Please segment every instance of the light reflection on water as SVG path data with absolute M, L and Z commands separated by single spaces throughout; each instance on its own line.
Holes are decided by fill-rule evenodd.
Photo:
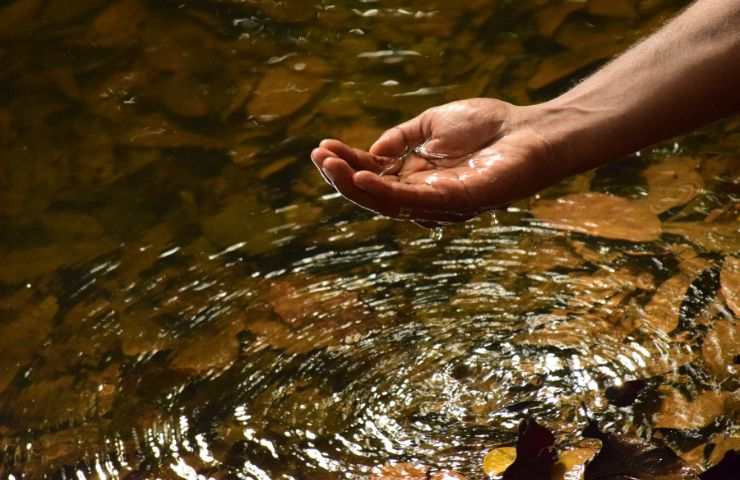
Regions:
M 41 406 L 18 419 L 29 433 L 4 439 L 5 461 L 16 466 L 65 456 L 60 445 L 82 441 L 81 456 L 84 475 L 123 475 L 130 467 L 143 472 L 167 469 L 184 478 L 193 478 L 194 472 L 224 471 L 248 478 L 296 478 L 333 472 L 338 476 L 364 475 L 390 458 L 476 473 L 482 453 L 492 445 L 511 441 L 520 420 L 531 414 L 570 435 L 607 407 L 602 394 L 605 387 L 650 374 L 657 355 L 670 362 L 670 339 L 653 335 L 633 339 L 601 330 L 595 339 L 592 326 L 574 317 L 544 312 L 582 293 L 570 283 L 585 265 L 569 265 L 572 275 L 554 265 L 541 272 L 515 256 L 531 253 L 518 248 L 523 234 L 535 242 L 563 241 L 567 238 L 544 229 L 466 226 L 473 235 L 436 240 L 412 225 L 389 224 L 402 232 L 389 243 L 305 252 L 282 274 L 264 275 L 253 270 L 259 265 L 240 255 L 207 256 L 188 245 L 158 247 L 147 275 L 122 285 L 116 280 L 129 266 L 119 258 L 108 258 L 91 267 L 73 294 L 75 305 L 89 305 L 79 323 L 90 328 L 81 348 L 83 356 L 92 355 L 116 330 L 125 359 L 108 352 L 102 363 L 122 366 L 112 406 L 99 411 L 106 398 L 91 385 L 62 402 L 80 401 L 97 405 L 71 422 L 63 412 Z M 53 336 L 42 355 L 50 362 L 76 342 L 62 333 Z M 418 262 L 434 265 L 435 276 L 418 269 Z M 58 418 L 63 424 L 49 424 L 46 417 Z M 111 283 L 124 287 L 119 290 L 104 290 Z M 540 313 L 531 310 L 531 294 Z
M 672 336 L 643 321 L 642 308 L 658 284 L 680 270 L 672 244 L 689 244 L 671 237 L 640 246 L 554 231 L 532 220 L 526 202 L 466 224 L 433 231 L 363 213 L 331 191 L 311 168 L 306 155 L 321 135 L 337 135 L 359 145 L 369 144 L 383 128 L 442 101 L 477 95 L 497 95 L 524 103 L 546 97 L 574 79 L 569 71 L 544 89 L 525 87 L 543 58 L 574 47 L 565 40 L 577 38 L 588 48 L 594 22 L 620 32 L 648 27 L 677 8 L 673 3 L 630 19 L 574 17 L 565 39 L 543 38 L 539 2 L 437 5 L 415 2 L 403 7 L 362 2 L 259 2 L 185 2 L 182 8 L 132 0 L 113 2 L 119 13 L 105 18 L 104 2 L 70 2 L 66 12 L 43 2 L 15 0 L 18 28 L 0 34 L 2 54 L 19 42 L 17 57 L 0 71 L 18 95 L 0 94 L 0 145 L 8 151 L 0 166 L 0 213 L 6 227 L 0 234 L 0 361 L 0 476 L 69 478 L 221 478 L 300 479 L 364 478 L 376 467 L 394 460 L 459 471 L 479 479 L 482 455 L 491 447 L 512 442 L 521 419 L 534 416 L 566 442 L 594 418 L 624 431 L 642 427 L 633 413 L 607 405 L 605 388 L 666 373 L 694 358 L 698 344 Z M 698 220 L 738 192 L 709 184 L 705 195 L 676 216 Z M 626 172 L 602 171 L 593 180 L 595 188 L 633 194 L 639 163 Z M 289 93 L 270 99 L 269 85 L 283 86 Z M 699 147 L 719 151 L 731 147 L 710 143 Z

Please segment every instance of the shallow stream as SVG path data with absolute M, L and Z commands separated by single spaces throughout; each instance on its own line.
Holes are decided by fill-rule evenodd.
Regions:
M 484 479 L 483 458 L 491 449 L 515 443 L 520 422 L 531 417 L 554 433 L 559 449 L 577 444 L 590 421 L 603 430 L 671 448 L 696 473 L 719 462 L 719 452 L 740 446 L 738 382 L 740 347 L 740 123 L 731 120 L 568 181 L 506 210 L 436 232 L 371 215 L 335 194 L 314 169 L 307 155 L 321 138 L 332 136 L 365 148 L 386 128 L 438 103 L 476 96 L 495 96 L 521 105 L 551 98 L 666 21 L 687 2 L 664 0 L 517 1 L 227 0 L 0 0 L 0 478 L 173 478 L 312 479 L 393 478 L 391 464 L 414 464 L 427 476 L 442 470 Z

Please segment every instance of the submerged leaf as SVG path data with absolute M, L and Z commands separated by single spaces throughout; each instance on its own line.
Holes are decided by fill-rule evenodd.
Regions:
M 729 452 L 733 452 L 740 453 L 740 436 L 733 436 L 725 435 L 718 438 L 713 441 L 714 447 L 712 450 L 708 460 L 710 465 L 714 466 L 720 464 L 727 454 Z
M 503 475 L 503 480 L 530 480 L 549 479 L 551 475 L 556 458 L 554 451 L 555 438 L 549 430 L 530 418 L 522 421 L 519 427 L 519 435 L 516 447 L 516 459 L 506 470 Z
M 575 446 L 565 450 L 560 455 L 559 460 L 555 467 L 555 474 L 552 480 L 583 480 L 585 477 L 585 471 L 587 466 L 596 456 L 599 452 L 602 446 L 601 440 L 596 439 L 584 439 Z
M 725 405 L 728 397 L 726 393 L 721 392 L 707 391 L 700 394 L 693 399 L 688 399 L 675 388 L 664 386 L 658 389 L 662 396 L 662 401 L 660 409 L 654 416 L 654 427 L 659 428 L 664 428 L 686 430 L 702 428 L 718 417 L 725 413 Z
M 721 291 L 727 305 L 736 315 L 740 317 L 740 258 L 734 257 L 726 257 L 723 268 L 721 272 Z
M 727 452 L 719 464 L 705 472 L 700 476 L 701 480 L 718 480 L 735 479 L 740 471 L 740 454 L 736 451 Z
M 517 457 L 516 448 L 512 447 L 500 447 L 489 452 L 485 457 L 483 463 L 483 470 L 485 474 L 490 476 L 495 475 L 500 476 L 513 464 Z
M 643 172 L 648 188 L 648 194 L 645 200 L 651 210 L 657 214 L 685 204 L 695 198 L 704 185 L 703 180 L 698 171 L 699 160 L 688 157 L 672 157 L 652 165 Z
M 740 354 L 740 323 L 723 319 L 719 319 L 713 324 L 710 332 L 705 336 L 702 348 L 703 357 L 706 365 L 711 372 L 721 380 L 738 373 L 739 367 L 733 362 Z
M 369 480 L 465 480 L 463 476 L 455 472 L 448 471 L 432 472 L 425 468 L 409 463 L 398 463 L 384 466 L 376 473 L 371 476 Z
M 328 68 L 323 61 L 317 58 L 313 58 L 294 63 L 293 68 L 288 68 L 280 65 L 268 70 L 256 88 L 247 106 L 248 113 L 262 121 L 269 121 L 289 116 L 297 112 L 315 98 L 325 83 L 321 76 Z
M 649 480 L 686 479 L 695 478 L 694 472 L 683 464 L 681 459 L 668 447 L 657 448 L 638 439 L 623 437 L 599 431 L 595 426 L 590 426 L 585 433 L 587 437 L 600 439 L 604 447 L 586 468 L 584 480 L 625 480 L 632 479 Z
M 740 222 L 719 223 L 691 222 L 666 222 L 663 226 L 664 232 L 683 236 L 691 242 L 700 247 L 706 250 L 724 253 L 735 253 L 740 251 Z
M 570 195 L 554 200 L 546 200 L 535 203 L 531 210 L 535 217 L 557 228 L 608 238 L 640 242 L 654 241 L 661 236 L 661 226 L 658 218 L 646 204 L 624 198 L 602 193 L 587 193 Z

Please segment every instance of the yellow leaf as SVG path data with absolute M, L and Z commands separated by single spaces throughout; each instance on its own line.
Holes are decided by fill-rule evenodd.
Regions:
M 601 441 L 597 439 L 585 439 L 574 447 L 566 450 L 562 452 L 556 465 L 553 480 L 583 480 L 585 474 L 586 466 L 594 459 L 601 449 L 602 445 Z
M 513 447 L 501 447 L 491 451 L 485 456 L 483 464 L 483 470 L 486 475 L 501 475 L 513 464 L 516 459 L 516 449 Z

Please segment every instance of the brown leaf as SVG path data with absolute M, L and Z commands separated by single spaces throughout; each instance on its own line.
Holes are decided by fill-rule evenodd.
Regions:
M 245 316 L 242 312 L 236 312 L 231 315 L 225 315 L 215 323 L 206 328 L 199 329 L 189 338 L 176 346 L 170 365 L 175 370 L 193 374 L 202 374 L 213 371 L 220 371 L 231 365 L 237 357 L 239 352 L 239 343 L 237 335 L 244 328 Z
M 398 463 L 381 467 L 378 472 L 374 473 L 369 480 L 465 480 L 463 476 L 457 473 L 449 471 L 444 471 L 431 473 L 428 468 L 424 468 L 410 463 Z
M 727 256 L 725 259 L 723 268 L 721 272 L 721 292 L 729 308 L 734 312 L 736 316 L 740 317 L 740 258 Z
M 666 386 L 661 386 L 658 391 L 662 394 L 662 402 L 659 411 L 654 414 L 653 421 L 655 428 L 664 428 L 684 430 L 698 429 L 708 425 L 711 421 L 725 413 L 725 405 L 728 398 L 727 393 L 710 391 L 703 392 L 693 399 L 688 399 L 676 389 Z
M 583 9 L 586 5 L 582 2 L 562 2 L 538 10 L 534 15 L 539 32 L 544 36 L 548 37 L 552 36 L 565 20 L 574 12 Z
M 656 480 L 684 480 L 695 478 L 694 472 L 681 461 L 672 450 L 666 447 L 657 448 L 638 439 L 600 432 L 593 424 L 585 433 L 586 437 L 600 439 L 603 446 L 597 456 L 587 465 L 584 480 L 625 479 Z
M 645 201 L 654 213 L 659 214 L 678 206 L 683 205 L 695 198 L 704 185 L 703 180 L 698 171 L 699 160 L 688 157 L 670 157 L 650 166 L 643 172 L 648 188 L 648 194 Z
M 696 276 L 700 274 L 705 270 L 710 267 L 710 263 L 707 259 L 700 256 L 691 246 L 683 244 L 671 244 L 669 249 L 679 262 L 679 268 L 682 273 L 692 276 Z
M 713 466 L 719 464 L 728 452 L 733 451 L 740 453 L 740 436 L 723 435 L 713 440 L 714 448 L 713 448 L 708 460 L 709 465 Z
M 297 112 L 314 98 L 321 91 L 325 81 L 318 75 L 311 75 L 312 71 L 320 74 L 326 71 L 327 67 L 322 60 L 314 58 L 295 62 L 291 68 L 280 65 L 269 70 L 264 76 L 256 88 L 247 106 L 248 113 L 262 121 L 269 121 L 289 116 Z
M 667 222 L 663 224 L 663 232 L 683 236 L 691 242 L 700 247 L 706 250 L 732 254 L 740 251 L 740 222 L 716 223 L 692 222 Z
M 94 45 L 104 47 L 117 47 L 130 45 L 136 41 L 136 35 L 140 24 L 144 22 L 149 13 L 145 4 L 140 0 L 123 0 L 113 3 L 102 11 L 92 22 L 90 34 L 90 40 Z
M 506 470 L 503 475 L 503 480 L 529 480 L 550 478 L 556 458 L 554 451 L 555 438 L 550 431 L 530 418 L 521 422 L 519 428 L 519 434 L 516 447 L 516 460 Z
M 688 289 L 692 282 L 691 277 L 683 274 L 679 274 L 664 282 L 659 286 L 655 294 L 645 308 L 645 314 L 644 321 L 647 326 L 667 334 L 678 328 L 679 320 L 680 308 Z
M 290 329 L 286 348 L 293 352 L 304 352 L 337 344 L 350 339 L 356 334 L 361 333 L 372 323 L 368 310 L 361 300 L 358 293 L 335 287 L 337 279 L 333 277 L 313 278 L 297 275 L 277 280 L 271 283 L 267 296 L 273 311 L 282 322 Z M 277 347 L 286 344 L 286 340 L 267 340 L 270 344 Z
M 555 467 L 555 471 L 552 480 L 583 480 L 587 466 L 596 456 L 602 448 L 601 440 L 588 438 L 583 440 L 576 445 L 565 450 L 560 453 L 559 460 Z
M 532 212 L 535 217 L 557 228 L 608 238 L 640 242 L 646 242 L 658 239 L 661 234 L 661 228 L 660 221 L 646 204 L 607 194 L 597 193 L 569 195 L 556 200 L 545 200 L 536 202 L 532 208 Z
M 736 157 L 716 156 L 718 157 L 707 158 L 702 161 L 701 169 L 702 177 L 708 181 L 715 181 L 721 179 L 731 181 L 737 179 L 740 174 L 740 157 Z
M 725 455 L 718 464 L 705 472 L 700 476 L 701 480 L 720 480 L 733 479 L 737 478 L 737 474 L 740 470 L 740 452 L 733 450 L 725 454 Z
M 0 38 L 12 37 L 18 34 L 29 31 L 29 24 L 34 20 L 36 15 L 44 4 L 44 0 L 17 0 L 0 9 Z
M 590 0 L 588 3 L 588 12 L 594 15 L 616 18 L 633 18 L 637 16 L 637 11 L 635 7 L 635 2 L 631 0 Z
M 710 332 L 705 336 L 702 348 L 703 357 L 706 365 L 712 373 L 721 380 L 738 373 L 739 367 L 734 363 L 734 359 L 740 355 L 740 322 L 721 319 L 714 323 Z
M 535 90 L 541 89 L 557 81 L 561 80 L 598 61 L 606 59 L 617 53 L 621 50 L 620 46 L 613 43 L 611 44 L 604 44 L 578 50 L 568 50 L 550 57 L 545 58 L 540 64 L 537 71 L 527 84 L 530 89 Z
M 32 359 L 51 332 L 54 319 L 59 309 L 58 303 L 55 297 L 50 296 L 35 305 L 27 305 L 22 313 L 13 321 L 6 323 L 0 323 L 0 376 L 0 392 L 6 389 L 15 376 L 18 370 Z

